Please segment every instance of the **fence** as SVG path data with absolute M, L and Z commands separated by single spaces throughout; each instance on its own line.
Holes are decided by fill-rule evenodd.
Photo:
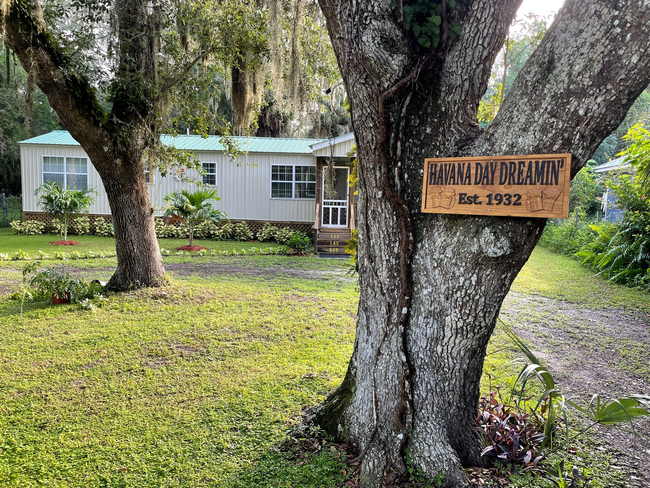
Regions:
M 14 220 L 21 220 L 22 216 L 22 199 L 20 195 L 7 195 L 3 192 L 0 196 L 0 204 L 2 208 L 2 212 L 0 215 L 0 227 L 9 227 L 9 223 Z

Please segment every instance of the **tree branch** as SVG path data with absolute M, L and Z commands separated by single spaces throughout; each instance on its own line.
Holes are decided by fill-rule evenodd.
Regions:
M 604 0 L 581 1 L 567 0 L 545 37 L 519 74 L 486 137 L 472 146 L 471 153 L 511 154 L 515 146 L 518 153 L 538 154 L 570 151 L 573 155 L 573 174 L 578 171 L 606 136 L 620 124 L 631 105 L 650 82 L 650 57 L 646 55 L 650 48 L 650 5 L 625 2 L 615 6 Z
M 69 59 L 60 48 L 39 14 L 40 6 L 37 0 L 16 0 L 10 3 L 10 8 L 1 19 L 1 24 L 4 30 L 3 37 L 5 44 L 13 49 L 26 72 L 37 72 L 36 84 L 44 93 L 63 124 L 78 141 L 82 132 L 86 137 L 94 133 L 96 147 L 107 147 L 107 134 L 98 130 L 106 120 L 106 115 L 97 100 L 94 88 L 90 84 L 88 80 L 76 73 Z

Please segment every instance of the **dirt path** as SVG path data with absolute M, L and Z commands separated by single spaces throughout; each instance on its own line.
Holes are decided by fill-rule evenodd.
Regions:
M 641 393 L 650 394 L 650 318 L 644 314 L 614 309 L 597 310 L 578 307 L 570 303 L 538 296 L 530 296 L 511 293 L 504 302 L 502 316 L 522 338 L 532 345 L 531 349 L 546 365 L 555 378 L 565 396 L 586 404 L 593 394 L 599 393 L 603 399 Z M 637 423 L 638 436 L 611 428 L 598 428 L 600 438 L 614 448 L 612 452 L 616 461 L 612 468 L 622 470 L 626 473 L 629 484 L 625 487 L 650 487 L 650 419 L 646 418 Z

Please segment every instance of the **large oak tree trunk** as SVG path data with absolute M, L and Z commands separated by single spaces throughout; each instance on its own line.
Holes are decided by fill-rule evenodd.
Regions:
M 112 109 L 110 114 L 106 114 L 97 99 L 95 90 L 83 76 L 78 75 L 72 62 L 56 42 L 44 22 L 39 2 L 35 0 L 9 0 L 6 10 L 0 10 L 0 25 L 4 42 L 14 50 L 24 68 L 35 75 L 37 85 L 45 94 L 62 123 L 83 148 L 101 177 L 112 212 L 118 262 L 116 271 L 108 286 L 117 290 L 161 285 L 165 279 L 165 272 L 154 229 L 153 212 L 145 179 L 144 151 L 154 149 L 159 142 L 156 126 L 158 105 L 156 56 L 159 48 L 157 40 L 158 28 L 157 9 L 149 9 L 149 0 L 117 0 L 114 5 L 119 31 L 118 64 L 114 82 L 111 86 Z
M 521 0 L 478 0 L 456 10 L 450 19 L 462 22 L 463 32 L 458 41 L 432 54 L 421 52 L 397 22 L 390 1 L 321 1 L 350 98 L 358 151 L 359 179 L 359 244 L 360 304 L 354 352 L 343 385 L 328 398 L 315 419 L 327 432 L 360 446 L 361 484 L 365 487 L 391 486 L 406 472 L 407 462 L 431 477 L 444 473 L 446 486 L 457 487 L 466 483 L 462 466 L 481 465 L 479 437 L 471 430 L 475 420 L 484 355 L 505 295 L 536 244 L 546 221 L 542 219 L 479 217 L 420 214 L 424 157 L 572 153 L 574 175 L 606 136 L 620 123 L 630 105 L 650 81 L 650 57 L 637 55 L 650 49 L 650 4 L 640 2 L 585 1 L 569 0 L 542 42 L 520 74 L 489 131 L 481 131 L 476 124 L 477 105 L 486 88 L 491 67 Z

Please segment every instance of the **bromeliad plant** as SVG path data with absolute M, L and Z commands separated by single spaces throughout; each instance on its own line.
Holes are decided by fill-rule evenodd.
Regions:
M 191 193 L 186 190 L 172 192 L 165 197 L 166 206 L 165 209 L 165 216 L 169 217 L 178 216 L 185 220 L 189 229 L 189 246 L 193 246 L 193 236 L 194 230 L 197 224 L 206 220 L 210 220 L 217 223 L 226 218 L 226 214 L 222 210 L 214 209 L 210 200 L 220 200 L 215 189 L 201 189 Z

